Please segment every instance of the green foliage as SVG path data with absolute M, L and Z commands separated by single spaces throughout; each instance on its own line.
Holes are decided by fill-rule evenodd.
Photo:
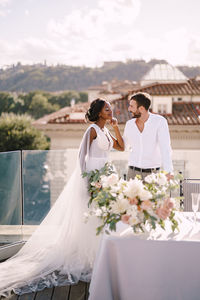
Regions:
M 90 192 L 90 197 L 89 204 L 91 204 L 94 198 L 99 198 L 96 200 L 100 200 L 101 202 L 101 198 L 105 199 L 105 192 L 99 193 L 99 189 L 94 185 L 91 183 L 96 182 L 98 182 L 99 181 L 101 176 L 103 175 L 108 176 L 115 172 L 114 171 L 113 166 L 108 163 L 106 163 L 102 168 L 98 170 L 98 169 L 93 170 L 87 173 L 88 172 L 84 172 L 82 175 L 83 178 L 87 177 L 89 185 L 88 188 L 89 194 Z
M 28 150 L 34 150 L 38 149 L 45 150 L 49 149 L 50 145 L 49 140 L 38 130 L 31 125 L 32 120 L 29 116 L 25 115 L 22 116 L 16 115 L 12 114 L 2 114 L 0 118 L 0 151 Z
M 80 96 L 78 92 L 72 91 L 66 91 L 68 92 L 64 92 L 55 96 L 49 98 L 49 102 L 53 104 L 58 104 L 60 108 L 62 108 L 66 106 L 70 106 L 71 104 L 71 100 L 74 99 L 76 103 L 79 101 L 80 101 Z
M 71 106 L 71 100 L 74 99 L 75 103 L 88 101 L 88 94 L 84 92 L 67 91 L 62 93 L 56 94 L 51 94 L 47 92 L 41 91 L 33 91 L 35 92 L 30 92 L 26 94 L 22 93 L 17 96 L 16 93 L 0 92 L 0 116 L 4 112 L 8 113 L 12 112 L 15 114 L 28 114 L 35 119 L 37 119 L 45 115 L 56 111 L 66 106 Z
M 11 112 L 13 107 L 14 107 L 14 98 L 10 93 L 4 92 L 0 92 L 0 116 L 2 112 Z
M 88 102 L 88 94 L 85 92 L 81 92 L 79 93 L 80 97 L 80 102 Z
M 52 104 L 48 102 L 48 98 L 43 95 L 38 93 L 39 94 L 35 94 L 32 99 L 29 108 L 28 113 L 36 119 L 37 119 L 45 115 L 45 114 L 49 114 L 59 109 L 59 106 L 55 104 Z

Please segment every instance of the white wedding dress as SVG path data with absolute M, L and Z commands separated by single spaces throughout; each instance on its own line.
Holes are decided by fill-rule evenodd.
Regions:
M 77 161 L 77 165 L 70 179 L 64 188 L 62 192 L 46 217 L 27 242 L 17 254 L 8 260 L 0 264 L 0 295 L 8 296 L 12 290 L 17 294 L 21 294 L 43 289 L 49 287 L 76 283 L 80 280 L 89 281 L 90 279 L 96 252 L 98 248 L 100 237 L 96 235 L 96 228 L 98 225 L 98 220 L 93 216 L 86 224 L 84 221 L 84 212 L 87 212 L 88 206 L 89 194 L 87 190 L 87 180 L 82 178 L 81 174 L 84 170 L 89 171 L 102 168 L 108 160 L 108 155 L 110 150 L 113 146 L 113 141 L 106 127 L 103 132 L 97 125 L 93 124 L 86 130 L 82 140 L 79 151 L 79 157 Z M 97 133 L 97 137 L 89 147 L 90 135 L 90 130 L 93 126 Z

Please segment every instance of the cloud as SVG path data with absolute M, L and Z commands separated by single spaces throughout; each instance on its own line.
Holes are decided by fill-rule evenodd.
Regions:
M 11 3 L 11 0 L 0 0 L 0 17 L 5 17 L 11 12 L 10 9 L 5 8 Z
M 28 16 L 30 15 L 30 12 L 27 8 L 25 11 L 25 15 Z
M 195 35 L 192 35 L 189 43 L 187 56 L 187 60 L 190 64 L 195 65 L 199 65 L 200 59 L 200 37 Z
M 50 64 L 62 63 L 72 65 L 77 65 L 100 66 L 104 61 L 115 60 L 138 59 L 142 58 L 148 60 L 152 58 L 165 59 L 174 65 L 179 64 L 199 64 L 200 58 L 200 41 L 199 36 L 191 35 L 186 28 L 182 27 L 166 32 L 161 35 L 148 35 L 135 25 L 140 13 L 140 0 L 98 0 L 96 7 L 91 8 L 85 7 L 74 10 L 61 19 L 51 19 L 47 24 L 47 34 L 42 38 L 32 37 L 20 39 L 16 42 L 10 42 L 0 41 L 0 64 L 9 63 L 15 63 L 19 61 L 26 63 L 42 62 L 45 59 Z M 28 15 L 29 11 L 25 9 L 25 14 Z M 9 1 L 4 0 L 4 3 L 9 3 Z
M 105 37 L 111 37 L 114 33 L 115 37 L 118 29 L 120 32 L 122 27 L 133 24 L 133 22 L 139 13 L 140 9 L 140 4 L 139 0 L 99 0 L 97 8 L 89 9 L 85 8 L 81 10 L 74 10 L 71 14 L 66 16 L 62 21 L 58 21 L 54 19 L 51 20 L 48 25 L 48 32 L 56 37 L 64 37 L 78 39 L 95 39 Z
M 164 33 L 160 36 L 146 35 L 140 29 L 135 26 L 135 22 L 140 13 L 140 0 L 100 0 L 97 7 L 89 10 L 84 9 L 75 10 L 70 14 L 66 16 L 63 20 L 58 20 L 52 19 L 49 23 L 47 27 L 48 34 L 51 39 L 58 40 L 58 44 L 66 49 L 65 61 L 68 62 L 72 61 L 83 64 L 85 63 L 92 66 L 99 65 L 106 60 L 125 60 L 131 58 L 143 58 L 147 60 L 154 58 L 166 59 L 173 64 L 183 63 L 187 61 L 188 53 L 188 49 L 190 42 L 190 36 L 186 29 L 181 27 Z
M 0 6 L 3 7 L 8 6 L 6 5 L 10 4 L 11 0 L 0 0 Z
M 3 66 L 11 64 L 15 62 L 19 61 L 21 60 L 18 60 L 21 49 L 18 44 L 19 43 L 12 44 L 14 43 L 10 43 L 4 40 L 0 40 L 0 54 L 1 52 L 0 61 L 0 66 Z
M 75 58 L 76 56 L 76 62 L 78 63 L 84 64 L 84 62 L 89 65 L 97 65 L 102 64 L 103 60 L 107 60 L 111 53 L 116 40 L 118 41 L 122 41 L 129 31 L 140 12 L 140 0 L 100 0 L 96 8 L 88 9 L 86 8 L 74 10 L 61 21 L 53 19 L 50 21 L 47 27 L 49 38 L 58 40 L 60 44 L 66 48 L 66 56 L 65 54 L 66 61 L 70 61 L 71 52 Z
M 46 39 L 41 39 L 30 37 L 30 38 L 19 40 L 15 43 L 9 42 L 4 41 L 6 40 L 0 40 L 0 50 L 1 54 L 0 59 L 0 66 L 3 67 L 7 65 L 15 63 L 20 62 L 27 64 L 39 63 L 45 60 L 50 64 L 57 64 L 58 62 L 62 63 L 67 50 L 62 47 L 58 46 L 56 42 Z

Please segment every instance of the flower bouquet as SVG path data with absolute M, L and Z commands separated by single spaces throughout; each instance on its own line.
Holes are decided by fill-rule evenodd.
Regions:
M 88 205 L 90 210 L 85 215 L 87 218 L 93 215 L 99 218 L 101 222 L 100 226 L 97 229 L 97 235 L 105 229 L 107 233 L 116 230 L 116 224 L 120 221 L 130 225 L 135 233 L 143 232 L 146 231 L 146 225 L 150 230 L 155 229 L 158 224 L 161 228 L 165 229 L 165 221 L 170 220 L 172 231 L 178 228 L 178 223 L 175 217 L 175 213 L 178 198 L 174 198 L 170 197 L 171 191 L 179 187 L 180 175 L 174 176 L 174 178 L 169 180 L 164 171 L 160 171 L 159 173 L 153 173 L 147 176 L 143 182 L 140 176 L 136 176 L 135 179 L 131 179 L 127 181 L 119 177 L 113 165 L 106 163 L 102 169 L 83 174 L 83 177 L 88 177 L 90 198 Z

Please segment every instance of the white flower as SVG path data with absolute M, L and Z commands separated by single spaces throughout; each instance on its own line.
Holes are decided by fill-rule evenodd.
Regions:
M 157 182 L 156 181 L 156 174 L 154 173 L 151 174 L 145 177 L 145 182 L 149 183 L 149 184 Z
M 130 217 L 128 221 L 128 224 L 132 226 L 138 224 L 139 222 L 138 218 L 136 216 L 134 217 Z
M 134 225 L 138 224 L 140 221 L 138 217 L 137 211 L 136 210 L 132 210 L 131 213 L 130 217 L 128 221 L 129 225 L 133 226 Z
M 117 197 L 118 200 L 123 200 L 124 198 L 124 197 L 123 193 L 120 193 Z
M 139 194 L 143 188 L 143 185 L 142 181 L 137 179 L 136 177 L 134 180 L 130 179 L 127 184 L 127 185 L 124 190 L 125 195 L 130 198 L 134 198 L 139 195 Z
M 127 215 L 132 216 L 136 216 L 138 213 L 137 206 L 136 205 L 133 205 L 129 206 L 129 207 L 126 212 Z
M 128 184 L 127 183 L 127 181 L 121 178 L 120 178 L 119 182 L 120 186 Z
M 111 191 L 110 194 L 114 197 L 118 196 L 117 195 L 116 193 Z
M 95 210 L 95 214 L 97 217 L 101 217 L 102 215 L 102 210 L 101 209 L 97 209 Z
M 113 201 L 110 203 L 111 211 L 116 214 L 123 213 L 128 209 L 129 205 L 129 203 L 127 199 L 123 198 L 117 198 L 116 201 Z
M 111 188 L 111 193 L 115 193 L 120 192 L 118 191 L 122 188 L 121 187 L 119 183 L 118 184 L 112 185 Z
M 152 194 L 147 190 L 143 189 L 141 189 L 138 196 L 139 196 L 140 200 L 144 201 L 147 200 L 151 199 L 152 198 Z
M 163 173 L 161 172 L 157 174 L 157 183 L 162 186 L 167 184 L 168 182 L 166 175 Z
M 103 183 L 107 182 L 107 176 L 106 175 L 102 175 L 100 178 L 100 181 L 103 186 Z
M 114 174 L 112 174 L 108 176 L 104 176 L 106 175 L 101 176 L 101 180 L 103 188 L 104 187 L 109 187 L 113 185 L 117 184 L 117 183 L 119 180 L 118 174 L 112 173 Z
M 176 210 L 180 210 L 180 199 L 172 198 L 170 198 L 170 202 L 172 202 L 175 209 Z
M 165 196 L 166 195 L 167 187 L 165 186 L 161 186 L 163 187 L 158 187 L 160 188 L 156 187 L 157 192 L 156 190 L 156 195 L 158 196 L 162 196 L 160 195 Z

